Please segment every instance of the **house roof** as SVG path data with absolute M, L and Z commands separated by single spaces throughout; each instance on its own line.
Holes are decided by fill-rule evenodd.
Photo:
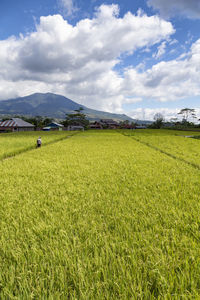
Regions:
M 65 126 L 56 122 L 52 122 L 46 126 L 51 127 L 63 127 Z
M 9 128 L 18 127 L 33 127 L 35 126 L 31 124 L 27 122 L 26 122 L 23 120 L 19 118 L 13 118 L 9 120 L 7 120 L 0 122 L 0 127 L 5 127 Z
M 67 127 L 79 129 L 85 128 L 83 126 L 75 125 L 70 125 Z
M 102 119 L 101 118 L 100 123 L 108 124 L 109 126 L 109 124 L 116 125 L 119 123 L 117 122 L 112 119 Z

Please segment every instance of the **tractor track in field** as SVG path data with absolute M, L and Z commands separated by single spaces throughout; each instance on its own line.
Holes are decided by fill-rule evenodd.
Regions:
M 17 156 L 24 153 L 28 152 L 32 150 L 37 149 L 35 145 L 34 146 L 30 146 L 15 152 L 16 153 L 13 153 L 6 155 L 1 158 L 0 157 L 0 162 L 2 162 Z M 68 136 L 63 137 L 59 139 L 53 140 L 42 145 L 42 148 L 49 145 L 59 142 L 63 140 L 65 140 L 72 137 L 77 134 L 79 133 L 77 132 Z
M 200 170 L 200 166 L 194 163 L 188 161 L 184 159 L 172 154 L 161 149 L 153 145 L 146 142 L 140 140 L 132 136 L 126 135 L 122 133 L 121 134 L 127 137 L 129 137 L 136 141 L 137 142 L 144 145 L 161 153 L 164 154 L 169 157 L 184 163 L 190 166 L 191 166 L 196 169 Z

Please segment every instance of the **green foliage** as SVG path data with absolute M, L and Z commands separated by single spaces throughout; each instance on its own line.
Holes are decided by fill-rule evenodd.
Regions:
M 81 106 L 80 108 L 74 111 L 77 113 L 69 114 L 66 115 L 66 119 L 63 123 L 63 125 L 67 127 L 68 126 L 72 125 L 77 126 L 82 126 L 86 129 L 87 129 L 89 124 L 89 120 L 86 119 L 86 115 L 81 112 L 84 110 Z
M 0 267 L 0 299 L 199 299 L 200 295 L 199 214 L 200 207 L 199 196 L 199 169 L 177 158 L 183 157 L 190 162 L 195 158 L 200 157 L 199 141 L 182 137 L 179 132 L 163 130 L 127 130 L 116 132 L 108 131 L 89 131 L 77 134 L 71 138 L 17 156 L 3 161 L 0 165 L 1 178 L 0 185 L 1 192 L 0 211 Z M 12 135 L 1 135 L 7 137 L 4 143 L 8 143 Z M 165 154 L 164 151 L 171 153 L 174 157 Z M 200 166 L 200 158 L 195 163 Z
M 156 113 L 154 117 L 154 121 L 155 120 L 150 126 L 149 124 L 149 128 L 155 129 L 159 129 L 163 127 L 164 122 L 164 118 L 162 114 L 160 113 Z
M 51 118 L 39 116 L 31 117 L 24 116 L 18 115 L 14 115 L 16 116 L 8 116 L 1 118 L 1 121 L 5 121 L 12 118 L 20 118 L 27 122 L 32 124 L 35 125 L 35 128 L 44 128 L 42 127 L 46 126 L 53 121 Z
M 120 126 L 121 129 L 125 128 L 129 127 L 127 128 L 133 128 L 131 129 L 135 128 L 135 127 L 137 124 L 133 122 L 128 121 L 130 120 L 127 120 L 119 122 Z
M 191 118 L 195 119 L 196 118 L 195 109 L 186 108 L 182 109 L 181 109 L 179 113 L 177 114 L 182 115 L 183 119 L 182 120 L 183 125 L 185 122 L 186 124 L 188 123 L 188 119 Z
M 37 116 L 35 117 L 22 117 L 23 120 L 32 124 L 35 125 L 36 128 L 42 128 L 46 126 L 52 122 L 52 119 L 47 117 Z

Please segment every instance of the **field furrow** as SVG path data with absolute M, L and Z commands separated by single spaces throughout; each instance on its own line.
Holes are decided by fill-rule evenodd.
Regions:
M 36 142 L 39 136 L 41 137 L 42 141 L 42 145 L 47 145 L 54 142 L 62 140 L 77 133 L 78 132 L 73 132 L 73 133 L 68 131 L 58 132 L 54 131 L 50 132 L 37 131 L 34 131 L 30 132 L 24 132 L 14 133 L 0 134 L 0 160 L 17 155 L 18 154 L 31 150 L 36 148 Z
M 131 131 L 126 130 L 122 132 L 122 134 L 131 137 L 137 141 L 142 143 L 163 153 L 188 164 L 199 169 L 200 169 L 200 140 L 188 137 L 188 132 L 177 131 L 167 130 L 145 130 L 145 132 L 139 131 Z M 199 136 L 199 133 L 195 132 L 189 132 L 190 136 Z

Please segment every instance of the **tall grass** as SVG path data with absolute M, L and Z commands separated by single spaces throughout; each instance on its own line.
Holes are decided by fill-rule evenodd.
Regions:
M 165 153 L 173 156 L 178 159 L 195 165 L 200 168 L 200 139 L 187 138 L 188 132 L 184 132 L 168 130 L 139 130 L 141 131 L 133 130 L 124 130 L 119 132 L 123 134 L 131 137 L 138 141 L 158 150 L 160 150 Z M 191 132 L 189 136 L 197 136 L 200 134 L 196 132 Z
M 42 140 L 42 145 L 46 145 L 53 142 L 64 139 L 69 136 L 70 136 L 77 133 L 76 132 L 62 131 L 49 131 L 51 132 L 38 131 L 36 132 L 34 131 L 30 132 L 26 132 L 8 133 L 4 133 L 0 134 L 0 160 L 5 158 L 10 157 L 23 152 L 36 148 L 36 141 L 39 136 L 41 136 Z
M 200 178 L 199 171 L 184 163 L 173 159 L 130 138 L 114 132 L 86 132 L 42 148 L 38 151 L 33 150 L 0 163 L 1 180 L 0 185 L 1 192 L 0 211 L 0 299 L 198 299 L 200 295 L 199 211 L 200 207 L 199 196 L 200 188 L 198 183 Z

